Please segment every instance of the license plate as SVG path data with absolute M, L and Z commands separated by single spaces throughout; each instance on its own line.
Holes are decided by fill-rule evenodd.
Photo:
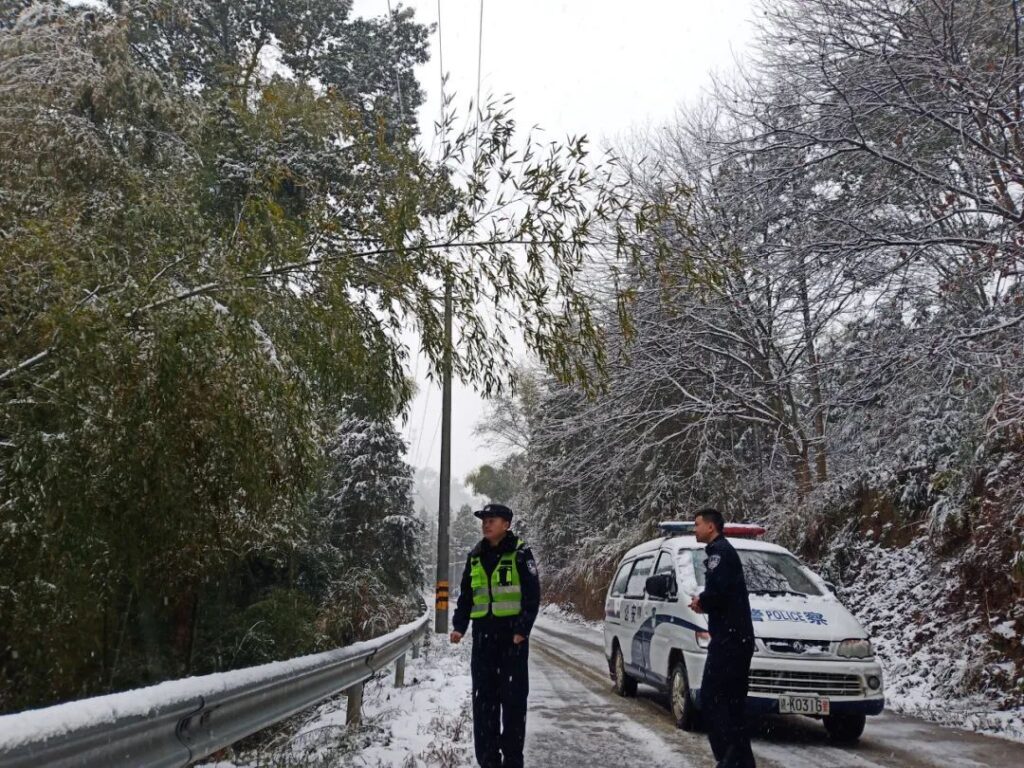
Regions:
M 779 695 L 779 714 L 824 715 L 829 715 L 829 698 L 815 696 Z

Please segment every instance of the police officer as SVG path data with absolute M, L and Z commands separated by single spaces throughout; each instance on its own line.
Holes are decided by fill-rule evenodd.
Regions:
M 528 691 L 528 638 L 539 608 L 541 590 L 533 554 L 510 529 L 513 512 L 507 506 L 493 503 L 474 513 L 482 522 L 483 538 L 470 553 L 463 574 L 450 637 L 452 643 L 460 642 L 471 619 L 473 623 L 473 641 L 471 665 L 475 752 L 480 768 L 522 768 Z
M 706 544 L 706 570 L 704 591 L 692 599 L 690 606 L 694 611 L 706 613 L 710 638 L 700 692 L 703 714 L 707 725 L 710 743 L 718 768 L 753 768 L 755 763 L 745 722 L 745 710 L 750 664 L 754 648 L 754 637 L 747 590 L 741 561 L 735 549 L 723 534 L 724 518 L 717 509 L 703 509 L 695 516 L 695 535 L 698 542 Z

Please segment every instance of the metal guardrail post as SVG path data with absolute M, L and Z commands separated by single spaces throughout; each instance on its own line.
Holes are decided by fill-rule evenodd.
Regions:
M 419 658 L 419 641 L 417 641 L 412 644 L 411 649 L 411 658 L 415 660 Z
M 396 660 L 395 681 L 394 685 L 396 688 L 400 688 L 404 686 L 406 660 L 405 653 Z
M 361 713 L 361 709 L 363 693 L 363 684 L 360 683 L 347 690 L 347 702 L 346 725 L 351 727 L 360 725 L 362 720 Z

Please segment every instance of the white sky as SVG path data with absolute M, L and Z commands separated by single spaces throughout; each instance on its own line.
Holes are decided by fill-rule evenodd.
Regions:
M 712 71 L 727 71 L 751 39 L 752 0 L 635 0 L 631 5 L 618 0 L 483 0 L 481 97 L 514 95 L 514 114 L 521 128 L 538 125 L 554 139 L 586 133 L 595 148 L 628 135 L 633 128 L 655 127 L 671 121 L 678 106 L 700 95 Z M 480 0 L 440 0 L 443 62 L 460 116 L 476 95 Z M 410 446 L 408 461 L 416 467 L 439 467 L 441 392 L 423 379 L 424 363 L 418 365 L 420 389 L 404 432 Z M 485 406 L 480 398 L 461 385 L 453 393 L 452 477 L 461 481 L 472 469 L 499 456 L 471 433 Z M 424 144 L 429 146 L 439 111 L 440 72 L 437 55 L 438 34 L 431 37 L 432 60 L 417 72 L 428 99 L 419 116 Z M 402 4 L 414 9 L 419 22 L 433 25 L 438 19 L 438 0 L 411 0 Z M 355 0 L 354 13 L 368 17 L 386 13 L 389 0 Z

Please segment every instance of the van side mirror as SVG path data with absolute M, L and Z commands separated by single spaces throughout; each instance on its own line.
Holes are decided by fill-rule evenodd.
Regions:
M 668 599 L 676 597 L 676 584 L 674 574 L 670 573 L 664 573 L 651 576 L 646 579 L 645 588 L 648 596 L 663 599 Z

